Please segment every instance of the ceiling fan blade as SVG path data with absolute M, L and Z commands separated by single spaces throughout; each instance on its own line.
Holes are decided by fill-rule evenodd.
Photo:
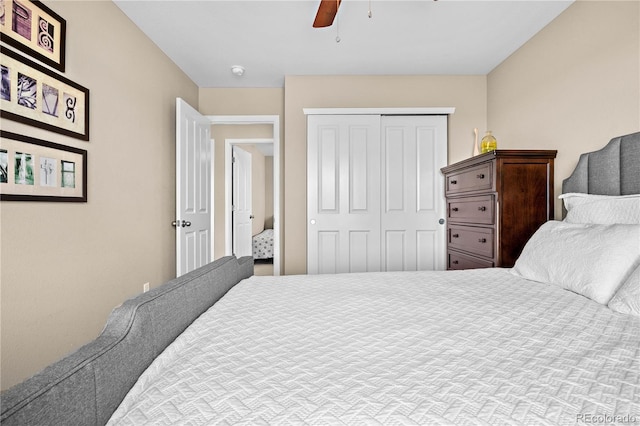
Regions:
M 321 0 L 313 25 L 314 28 L 317 28 L 331 26 L 337 13 L 341 0 Z

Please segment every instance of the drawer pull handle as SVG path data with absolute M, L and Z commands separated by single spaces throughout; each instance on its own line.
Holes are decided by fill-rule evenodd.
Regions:
M 459 264 L 459 261 L 458 260 L 454 260 L 453 262 L 452 260 L 452 264 L 456 264 L 455 265 Z
M 478 241 L 481 243 L 486 243 L 487 241 L 487 239 L 485 238 L 480 238 Z
M 453 207 L 451 210 L 455 212 L 459 211 L 459 208 L 457 207 Z
M 485 174 L 478 174 L 477 177 L 479 179 L 483 179 L 485 178 Z
M 485 206 L 481 206 L 477 208 L 479 209 L 477 210 L 482 211 L 486 211 L 487 208 Z
M 459 234 L 452 234 L 452 238 L 459 238 Z
M 457 184 L 457 180 L 452 180 L 451 179 L 450 184 L 453 185 Z

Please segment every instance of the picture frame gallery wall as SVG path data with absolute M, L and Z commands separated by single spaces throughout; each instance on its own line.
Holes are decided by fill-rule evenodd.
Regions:
M 21 0 L 0 0 L 0 57 L 1 88 L 0 93 L 0 117 L 84 141 L 90 141 L 89 122 L 90 90 L 53 70 L 64 72 L 66 67 L 66 21 L 39 1 Z M 87 151 L 16 133 L 0 131 L 0 201 L 50 201 L 87 202 Z M 32 60 L 22 55 L 26 55 L 36 60 Z

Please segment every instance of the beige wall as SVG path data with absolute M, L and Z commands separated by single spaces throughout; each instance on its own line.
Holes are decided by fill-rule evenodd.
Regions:
M 200 88 L 199 93 L 199 111 L 205 115 L 277 115 L 283 118 L 284 106 L 284 92 L 283 88 Z
M 292 76 L 288 76 L 285 81 L 285 96 L 284 199 L 284 265 L 286 274 L 306 273 L 306 118 L 303 113 L 303 108 L 342 107 L 455 107 L 457 111 L 449 118 L 449 161 L 454 162 L 470 157 L 472 153 L 474 127 L 481 129 L 486 128 L 486 76 Z
M 6 120 L 1 121 L 2 129 L 88 150 L 88 203 L 1 202 L 1 388 L 5 389 L 96 337 L 102 328 L 110 311 L 127 298 L 141 292 L 144 283 L 149 282 L 154 287 L 175 276 L 175 232 L 170 224 L 175 214 L 175 97 L 181 97 L 194 106 L 198 101 L 198 88 L 110 1 L 88 2 L 44 2 L 67 21 L 67 69 L 64 75 L 90 89 L 90 142 L 84 142 Z
M 499 148 L 558 149 L 555 170 L 556 195 L 561 194 L 561 182 L 573 171 L 580 153 L 600 149 L 612 137 L 640 131 L 640 3 L 636 1 L 577 1 L 521 48 L 488 75 L 488 122 L 498 141 Z M 561 203 L 556 201 L 556 218 L 561 218 Z

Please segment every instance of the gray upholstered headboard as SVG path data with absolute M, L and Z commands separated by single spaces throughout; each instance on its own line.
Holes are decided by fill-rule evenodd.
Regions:
M 98 338 L 22 383 L 3 392 L 0 397 L 1 410 L 0 421 L 1 425 L 102 425 L 106 423 L 138 378 L 156 357 L 189 325 L 237 283 L 253 274 L 253 260 L 250 256 L 239 259 L 230 256 L 220 259 L 173 280 L 148 292 L 128 300 L 111 313 L 103 330 Z
M 606 195 L 624 195 L 640 193 L 640 132 L 614 138 L 604 147 L 598 151 L 582 154 L 576 167 L 571 176 L 563 181 L 562 192 L 567 193 L 573 192 Z

